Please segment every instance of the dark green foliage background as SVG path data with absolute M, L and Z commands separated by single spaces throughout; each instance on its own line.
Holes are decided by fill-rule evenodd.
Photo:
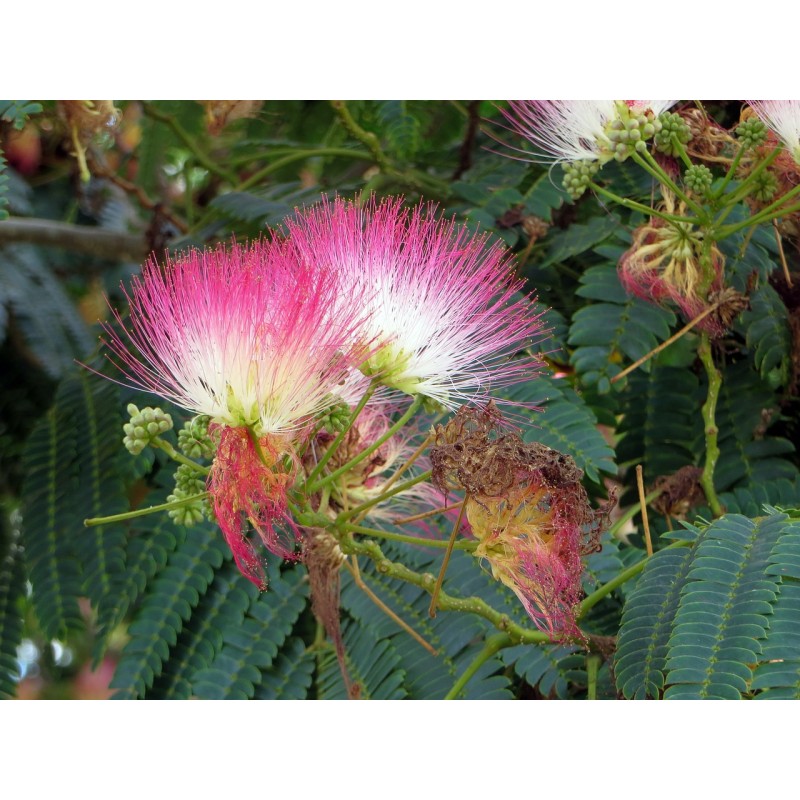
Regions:
M 23 177 L 0 156 L 0 214 L 64 222 L 140 236 L 143 250 L 157 242 L 172 249 L 257 236 L 321 194 L 372 192 L 436 201 L 444 212 L 500 238 L 517 253 L 520 273 L 537 297 L 551 336 L 537 345 L 554 370 L 515 387 L 510 396 L 543 409 L 524 418 L 525 436 L 571 455 L 584 471 L 588 494 L 599 500 L 618 482 L 624 507 L 634 501 L 634 465 L 643 464 L 647 483 L 687 465 L 702 465 L 705 376 L 696 359 L 697 336 L 691 333 L 619 383 L 610 379 L 684 325 L 680 315 L 625 295 L 615 266 L 641 216 L 586 197 L 569 204 L 556 172 L 497 154 L 496 106 L 489 102 L 358 101 L 346 106 L 365 137 L 357 137 L 326 102 L 267 102 L 254 117 L 233 122 L 218 136 L 209 135 L 198 103 L 120 104 L 142 139 L 133 150 L 106 134 L 94 144 L 97 160 L 140 187 L 151 206 L 103 178 L 81 186 L 54 105 L 0 100 L 0 148 L 14 129 L 34 125 L 44 152 L 36 171 Z M 18 689 L 17 647 L 30 639 L 46 654 L 53 640 L 70 645 L 77 657 L 71 666 L 43 657 L 38 665 L 50 696 L 70 696 L 70 682 L 84 663 L 114 662 L 114 698 L 333 699 L 347 696 L 333 648 L 318 636 L 304 566 L 270 561 L 269 590 L 262 595 L 240 575 L 215 525 L 178 528 L 164 515 L 87 529 L 82 520 L 163 501 L 171 489 L 172 469 L 161 452 L 132 458 L 121 445 L 125 405 L 154 402 L 95 376 L 75 360 L 103 368 L 88 307 L 106 291 L 119 306 L 119 285 L 136 271 L 138 264 L 0 238 L 0 664 L 0 696 L 14 696 Z M 715 353 L 724 376 L 717 418 L 721 453 L 714 480 L 728 514 L 709 525 L 708 509 L 690 509 L 687 527 L 668 532 L 666 519 L 651 520 L 661 537 L 641 576 L 610 593 L 581 623 L 585 630 L 616 644 L 604 654 L 593 690 L 598 698 L 800 698 L 800 539 L 797 428 L 798 301 L 781 280 L 772 231 L 727 242 L 728 270 L 737 289 L 753 286 L 749 305 Z M 348 671 L 367 699 L 444 698 L 496 631 L 483 617 L 445 611 L 429 619 L 427 592 L 386 576 L 361 558 L 361 574 L 368 587 L 438 650 L 434 657 L 396 625 L 343 572 L 342 625 Z M 588 692 L 587 653 L 576 645 L 507 646 L 486 660 L 458 696 L 470 699 L 586 698 Z M 526 628 L 531 624 L 515 597 L 470 556 L 456 551 L 444 585 L 452 596 L 478 596 Z M 645 557 L 636 531 L 627 540 L 604 537 L 602 551 L 587 558 L 586 592 L 593 591 Z M 627 163 L 610 165 L 601 176 L 615 191 L 648 202 L 653 188 L 646 175 Z M 384 544 L 384 554 L 419 571 L 437 573 L 441 552 Z M 534 216 L 550 225 L 545 235 L 531 240 L 522 222 Z M 724 123 L 732 118 L 729 107 L 710 105 Z M 185 234 L 162 215 L 163 207 L 186 226 Z M 797 251 L 786 246 L 791 268 L 796 269 Z M 218 171 L 206 168 L 197 152 L 207 155 Z

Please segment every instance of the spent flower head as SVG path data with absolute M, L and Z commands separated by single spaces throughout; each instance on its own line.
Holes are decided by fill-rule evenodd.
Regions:
M 527 297 L 518 295 L 524 284 L 515 277 L 509 255 L 503 247 L 435 215 L 435 206 L 422 204 L 406 210 L 399 199 L 369 202 L 365 207 L 340 199 L 298 212 L 287 224 L 291 242 L 303 262 L 338 274 L 339 304 L 351 308 L 355 297 L 361 297 L 368 313 L 360 330 L 361 340 L 374 348 L 359 366 L 363 374 L 380 379 L 384 385 L 411 395 L 421 395 L 451 409 L 493 389 L 524 380 L 542 367 L 536 357 L 511 358 L 542 335 L 542 325 Z

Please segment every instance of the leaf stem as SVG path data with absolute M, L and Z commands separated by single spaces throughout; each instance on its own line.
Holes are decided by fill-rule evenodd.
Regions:
M 209 496 L 209 492 L 202 492 L 182 499 L 144 508 L 105 517 L 91 518 L 84 520 L 84 526 L 90 527 L 123 521 L 163 511 L 166 511 L 194 503 L 199 500 L 205 499 Z
M 610 200 L 631 210 L 638 211 L 648 216 L 662 219 L 666 221 L 681 224 L 689 224 L 694 225 L 700 221 L 693 217 L 686 217 L 665 213 L 654 208 L 620 196 L 594 182 L 590 182 L 589 185 L 592 190 Z
M 437 603 L 438 610 L 446 611 L 450 610 L 477 614 L 486 619 L 501 631 L 508 633 L 514 643 L 546 643 L 552 640 L 546 632 L 527 629 L 512 621 L 506 614 L 502 614 L 479 597 L 456 598 L 441 590 Z M 379 571 L 390 578 L 402 580 L 432 593 L 435 585 L 435 578 L 431 573 L 420 574 L 397 562 L 393 562 L 385 556 L 376 542 L 370 539 L 354 540 L 350 537 L 344 535 L 339 541 L 344 552 L 354 553 L 368 557 L 375 563 Z
M 586 597 L 581 603 L 579 607 L 579 611 L 576 617 L 576 621 L 580 621 L 595 605 L 617 588 L 633 578 L 641 572 L 647 564 L 649 557 L 645 556 L 642 560 L 622 571 L 615 577 Z M 693 541 L 678 541 L 666 546 L 661 550 L 674 549 L 680 547 L 691 546 Z
M 643 155 L 635 151 L 632 154 L 633 159 L 654 178 L 666 186 L 690 208 L 698 216 L 700 225 L 707 219 L 707 212 L 697 203 L 688 196 L 667 174 L 647 150 L 645 150 Z
M 502 649 L 510 646 L 514 643 L 509 635 L 505 633 L 498 633 L 487 639 L 482 649 L 464 671 L 444 698 L 446 700 L 456 700 L 459 694 L 484 663 L 490 659 L 498 652 Z

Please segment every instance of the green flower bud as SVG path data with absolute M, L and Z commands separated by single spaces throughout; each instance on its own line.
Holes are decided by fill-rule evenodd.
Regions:
M 352 413 L 352 409 L 338 397 L 332 395 L 329 399 L 330 403 L 329 407 L 321 413 L 319 417 L 323 429 L 333 434 L 337 434 L 344 430 L 349 422 Z
M 735 130 L 735 134 L 740 140 L 745 149 L 751 149 L 760 146 L 766 141 L 767 133 L 767 126 L 759 119 L 754 117 L 740 123 Z
M 680 151 L 679 143 L 684 146 L 691 140 L 692 136 L 689 126 L 678 113 L 670 112 L 664 112 L 659 116 L 657 121 L 660 129 L 655 133 L 654 142 L 657 149 L 664 154 L 675 157 L 679 155 Z
M 198 500 L 169 510 L 168 515 L 175 523 L 186 527 L 190 527 L 202 521 L 204 517 L 203 502 Z M 185 499 L 186 495 L 177 488 L 174 493 L 168 496 L 168 502 L 173 502 Z
M 182 464 L 177 469 L 174 476 L 176 485 L 176 491 L 181 492 L 185 497 L 204 492 L 206 488 L 205 480 L 197 471 L 190 466 Z
M 566 164 L 563 167 L 564 171 L 563 186 L 573 199 L 578 199 L 585 191 L 591 181 L 598 171 L 600 166 L 596 161 L 588 160 L 584 160 Z
M 756 187 L 753 193 L 754 197 L 761 202 L 767 202 L 772 200 L 778 188 L 778 182 L 775 176 L 770 173 L 764 173 L 760 174 L 756 179 Z
M 686 170 L 684 177 L 684 182 L 689 189 L 697 194 L 702 195 L 706 193 L 710 189 L 713 179 L 713 175 L 710 169 L 704 165 L 693 165 Z
M 138 455 L 157 436 L 171 429 L 173 425 L 170 415 L 158 408 L 147 407 L 141 410 L 132 403 L 126 407 L 131 420 L 123 425 L 124 438 L 122 443 L 131 454 Z
M 215 450 L 214 444 L 208 433 L 209 417 L 205 415 L 200 415 L 186 422 L 178 434 L 178 448 L 186 455 L 191 458 L 197 458 L 209 459 L 213 457 Z

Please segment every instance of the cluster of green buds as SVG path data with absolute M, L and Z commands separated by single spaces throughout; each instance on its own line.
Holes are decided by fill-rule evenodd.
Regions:
M 597 161 L 587 159 L 563 164 L 564 173 L 563 184 L 565 189 L 572 198 L 576 200 L 584 193 L 600 168 L 600 164 Z
M 346 428 L 352 414 L 352 409 L 345 402 L 340 399 L 331 397 L 331 404 L 325 411 L 320 414 L 319 419 L 322 429 L 334 434 L 338 434 Z
M 735 129 L 735 133 L 745 149 L 753 149 L 762 145 L 766 141 L 767 135 L 767 127 L 759 118 L 753 117 L 740 123 Z
M 654 141 L 656 149 L 665 154 L 674 157 L 678 157 L 687 143 L 691 140 L 692 136 L 691 130 L 688 124 L 677 112 L 663 112 L 658 119 L 660 130 L 655 134 Z
M 186 456 L 196 459 L 211 459 L 216 449 L 208 431 L 210 417 L 206 415 L 199 415 L 187 421 L 178 433 L 178 447 Z
M 629 106 L 623 101 L 617 101 L 617 116 L 609 123 L 606 134 L 613 148 L 613 157 L 619 161 L 623 161 L 635 151 L 642 152 L 646 149 L 646 142 L 661 131 L 661 125 L 660 118 L 655 118 L 651 109 L 639 109 Z
M 132 403 L 127 406 L 127 411 L 130 416 L 130 421 L 124 424 L 123 428 L 125 435 L 122 443 L 132 455 L 139 455 L 153 439 L 173 428 L 173 422 L 171 416 L 159 408 L 147 407 L 141 410 Z
M 755 188 L 752 195 L 760 202 L 767 202 L 771 201 L 778 189 L 778 180 L 772 173 L 766 172 L 762 172 L 754 177 Z
M 175 489 L 167 498 L 168 502 L 178 502 L 197 495 L 204 494 L 206 490 L 205 482 L 198 472 L 188 465 L 180 465 L 175 472 Z M 200 522 L 205 518 L 211 518 L 212 513 L 208 497 L 204 496 L 169 510 L 168 515 L 178 524 L 188 527 Z
M 711 187 L 713 179 L 713 175 L 711 171 L 707 166 L 699 164 L 694 164 L 686 170 L 684 177 L 685 186 L 698 195 L 705 195 Z

